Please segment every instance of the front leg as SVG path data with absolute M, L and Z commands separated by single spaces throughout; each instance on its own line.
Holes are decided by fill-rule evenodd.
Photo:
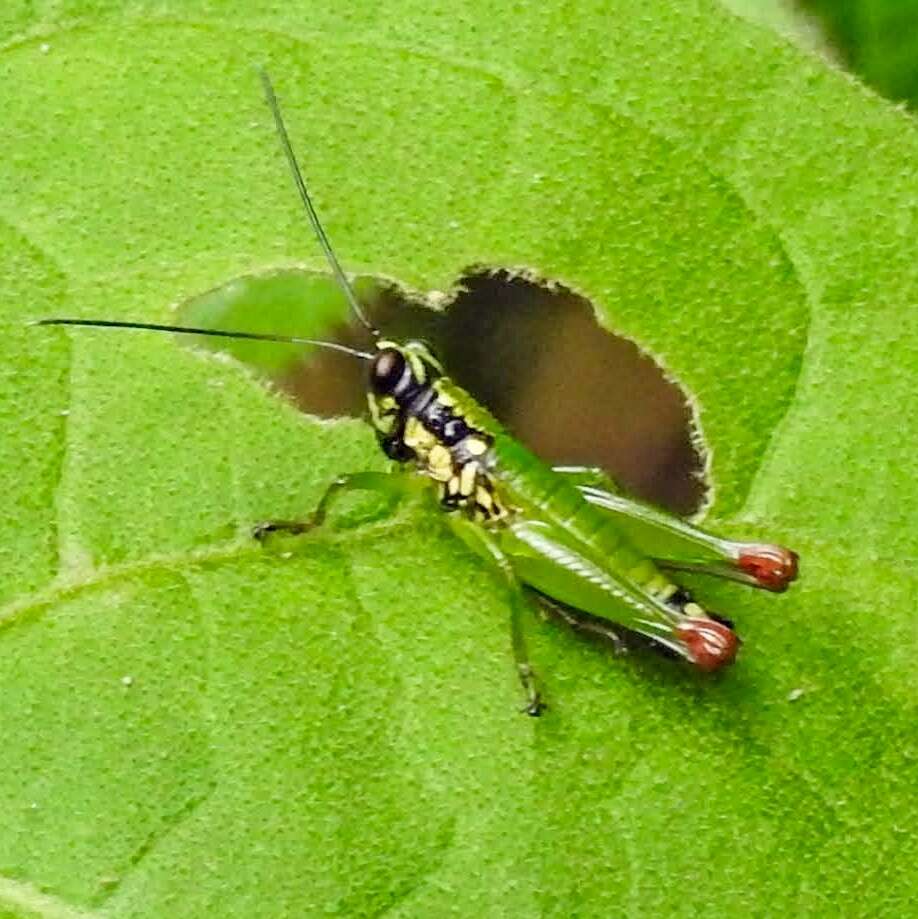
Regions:
M 368 491 L 384 495 L 395 501 L 418 488 L 413 478 L 396 472 L 390 473 L 370 471 L 344 474 L 332 482 L 325 491 L 315 510 L 306 520 L 300 521 L 278 520 L 266 521 L 253 527 L 253 536 L 260 541 L 272 533 L 302 534 L 322 525 L 333 502 L 342 494 L 355 491 Z

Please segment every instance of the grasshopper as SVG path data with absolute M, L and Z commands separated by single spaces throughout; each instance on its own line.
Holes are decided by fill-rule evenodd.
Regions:
M 304 521 L 270 521 L 255 527 L 254 535 L 262 540 L 273 532 L 303 533 L 322 524 L 332 503 L 343 493 L 364 490 L 396 498 L 419 490 L 434 495 L 452 531 L 497 574 L 506 586 L 510 598 L 512 643 L 517 670 L 526 696 L 524 712 L 536 716 L 544 707 L 534 672 L 529 664 L 521 629 L 522 618 L 536 602 L 577 631 L 607 639 L 617 648 L 634 636 L 708 673 L 734 661 L 740 642 L 731 621 L 707 610 L 669 575 L 674 571 L 693 571 L 727 578 L 780 593 L 797 577 L 798 559 L 793 551 L 774 544 L 726 540 L 710 534 L 684 520 L 625 497 L 603 470 L 581 467 L 550 467 L 511 436 L 483 406 L 447 376 L 442 365 L 423 342 L 387 340 L 367 319 L 318 218 L 296 158 L 268 74 L 261 72 L 264 91 L 298 194 L 335 279 L 356 318 L 374 338 L 372 352 L 312 339 L 145 323 L 84 319 L 43 319 L 38 324 L 118 327 L 305 344 L 340 350 L 366 362 L 369 415 L 382 451 L 395 463 L 391 472 L 360 471 L 344 475 L 330 484 L 312 515 Z

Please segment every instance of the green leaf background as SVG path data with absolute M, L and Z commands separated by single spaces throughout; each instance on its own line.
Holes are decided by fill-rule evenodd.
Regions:
M 869 84 L 888 97 L 904 101 L 913 111 L 918 103 L 918 65 L 915 60 L 918 49 L 918 2 L 914 0 L 850 0 L 840 3 L 835 0 L 800 0 L 801 6 L 821 24 L 842 60 Z
M 689 0 L 504 3 L 246 3 L 8 2 L 0 12 L 3 155 L 0 167 L 0 480 L 4 497 L 0 546 L 0 915 L 12 917 L 312 916 L 907 915 L 916 892 L 916 518 L 914 401 L 918 136 L 910 119 L 848 78 L 713 3 Z M 735 669 L 714 682 L 652 658 L 618 660 L 547 623 L 529 623 L 531 651 L 552 706 L 538 722 L 518 715 L 503 589 L 423 507 L 328 528 L 275 553 L 255 548 L 245 534 L 255 520 L 306 513 L 335 474 L 382 465 L 366 425 L 304 418 L 238 367 L 159 338 L 25 328 L 23 320 L 57 313 L 168 320 L 175 303 L 245 273 L 295 266 L 323 268 L 290 189 L 252 66 L 270 67 L 331 236 L 351 270 L 393 278 L 415 291 L 447 291 L 469 264 L 524 267 L 590 297 L 605 323 L 654 353 L 695 398 L 712 460 L 712 527 L 792 544 L 803 555 L 803 579 L 783 598 L 705 584 L 704 597 L 739 621 L 747 644 Z

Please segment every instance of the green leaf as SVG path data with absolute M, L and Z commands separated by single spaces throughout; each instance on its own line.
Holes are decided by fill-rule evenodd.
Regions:
M 0 179 L 2 309 L 0 631 L 0 909 L 13 916 L 480 915 L 820 915 L 846 904 L 861 915 L 907 915 L 915 890 L 915 475 L 916 153 L 915 127 L 897 110 L 764 31 L 696 0 L 569 4 L 310 4 L 110 3 L 78 1 L 4 8 L 0 82 L 6 142 Z M 251 65 L 269 65 L 330 234 L 349 269 L 425 291 L 447 291 L 469 264 L 525 268 L 589 296 L 608 326 L 635 339 L 692 393 L 712 456 L 713 524 L 724 531 L 785 541 L 803 555 L 802 582 L 780 599 L 704 583 L 701 595 L 738 622 L 747 644 L 735 669 L 713 682 L 657 659 L 618 660 L 547 623 L 530 623 L 530 650 L 552 706 L 539 722 L 519 716 L 502 587 L 446 533 L 439 516 L 410 505 L 383 519 L 345 518 L 276 552 L 253 547 L 247 529 L 262 518 L 303 516 L 338 473 L 384 466 L 366 425 L 304 418 L 236 365 L 184 349 L 167 337 L 25 328 L 22 320 L 56 313 L 168 321 L 172 305 L 248 273 L 322 263 L 296 204 Z
M 914 0 L 853 0 L 840 4 L 831 0 L 800 0 L 801 7 L 821 22 L 846 65 L 876 89 L 891 98 L 906 102 L 913 110 L 918 102 L 918 68 L 915 61 L 918 48 L 918 3 Z
M 773 29 L 788 40 L 800 46 L 825 55 L 827 59 L 833 57 L 826 38 L 814 17 L 800 8 L 805 4 L 805 0 L 719 0 L 723 6 L 735 14 L 757 24 Z

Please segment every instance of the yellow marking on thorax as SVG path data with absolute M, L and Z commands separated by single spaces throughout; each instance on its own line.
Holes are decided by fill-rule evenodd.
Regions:
M 453 476 L 453 466 L 452 457 L 448 449 L 437 442 L 429 451 L 426 458 L 426 463 L 430 476 L 438 481 L 445 482 L 450 481 Z
M 406 445 L 420 454 L 426 454 L 433 447 L 438 444 L 437 438 L 432 433 L 428 431 L 418 419 L 412 416 L 406 420 L 403 440 Z
M 480 464 L 476 461 L 472 460 L 465 463 L 462 467 L 459 473 L 459 492 L 462 496 L 467 497 L 471 496 L 475 490 L 476 481 Z

